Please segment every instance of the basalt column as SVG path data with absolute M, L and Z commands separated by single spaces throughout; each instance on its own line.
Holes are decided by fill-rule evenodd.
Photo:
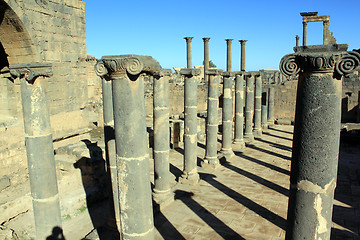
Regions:
M 103 108 L 104 134 L 105 144 L 105 150 L 106 162 L 109 167 L 111 182 L 113 201 L 111 204 L 110 208 L 113 209 L 115 216 L 113 216 L 116 223 L 118 229 L 120 230 L 120 214 L 119 205 L 118 182 L 117 176 L 116 155 L 116 148 L 114 130 L 113 100 L 112 93 L 112 82 L 104 77 L 102 77 L 102 86 Z
M 145 115 L 144 84 L 143 74 L 155 75 L 159 75 L 160 67 L 159 63 L 151 57 L 134 55 L 121 55 L 117 56 L 104 56 L 95 66 L 98 75 L 108 77 L 112 82 L 112 92 L 114 104 L 114 121 L 116 145 L 118 186 L 120 210 L 121 235 L 122 239 L 153 239 L 153 219 L 152 200 L 150 184 L 149 159 Z
M 254 117 L 254 136 L 256 137 L 260 137 L 262 136 L 261 121 L 261 116 L 262 90 L 262 80 L 260 74 L 257 74 L 255 77 L 255 102 L 254 106 L 255 110 Z
M 224 156 L 226 160 L 228 160 L 235 155 L 232 149 L 232 140 L 233 132 L 232 134 L 233 118 L 233 107 L 232 92 L 233 78 L 233 74 L 230 72 L 224 72 L 223 75 L 224 79 L 223 80 L 223 95 L 222 118 L 222 146 L 221 150 L 222 156 Z
M 54 154 L 53 143 L 50 124 L 50 117 L 43 83 L 44 77 L 48 77 L 52 75 L 51 64 L 41 63 L 32 63 L 30 64 L 18 64 L 10 66 L 10 73 L 15 78 L 20 76 L 21 82 L 21 96 L 25 134 L 25 141 L 32 199 L 35 223 L 36 239 L 45 239 L 52 234 L 52 230 L 56 227 L 61 227 L 61 217 Z
M 244 73 L 240 72 L 241 73 L 236 74 L 235 83 L 235 130 L 234 144 L 237 144 L 242 150 L 245 146 L 244 139 L 243 140 L 244 122 Z
M 153 157 L 154 155 L 154 174 L 155 176 L 153 194 L 154 200 L 160 207 L 164 207 L 174 200 L 173 194 L 170 187 L 170 182 L 169 143 L 170 139 L 169 132 L 169 77 L 172 71 L 168 69 L 163 69 L 160 74 L 160 78 L 154 78 L 153 109 L 154 142 Z
M 215 69 L 211 69 L 206 72 L 207 75 L 209 75 L 208 92 L 207 114 L 206 137 L 206 149 L 205 158 L 202 163 L 202 166 L 209 166 L 215 169 L 219 164 L 217 153 L 217 144 L 218 136 L 217 138 L 218 128 L 218 94 L 219 84 L 221 76 L 222 71 Z
M 346 52 L 347 44 L 338 44 L 336 45 L 315 45 L 304 47 L 294 47 L 295 53 L 283 57 L 280 64 L 280 68 L 285 75 L 292 75 L 299 74 L 296 108 L 294 133 L 290 180 L 290 190 L 288 211 L 286 239 L 330 239 L 333 200 L 336 183 L 339 147 L 341 110 L 342 82 L 342 76 L 350 73 L 359 68 L 360 56 L 357 52 Z
M 241 69 L 239 70 L 244 71 L 245 71 L 245 43 L 249 40 L 239 40 L 239 41 L 241 45 L 241 57 L 240 61 L 241 65 Z
M 185 76 L 184 93 L 184 107 L 185 111 L 184 132 L 184 168 L 183 173 L 179 181 L 181 183 L 193 185 L 198 183 L 199 179 L 199 175 L 197 169 L 197 80 L 194 76 L 200 75 L 199 69 L 182 69 L 179 73 Z
M 232 40 L 234 39 L 226 39 L 227 47 L 227 70 L 225 71 L 230 72 L 232 71 L 232 57 L 231 48 Z
M 192 68 L 192 50 L 191 45 L 193 37 L 185 37 L 184 39 L 186 40 L 187 52 L 187 68 L 190 69 Z
M 205 82 L 208 82 L 209 80 L 208 75 L 206 73 L 209 68 L 209 42 L 210 38 L 203 38 L 204 44 L 204 78 Z
M 267 105 L 261 105 L 261 126 L 263 131 L 265 131 L 268 127 L 268 119 L 267 115 L 268 117 L 267 110 L 268 110 Z
M 252 72 L 250 72 L 246 74 L 246 92 L 245 113 L 245 125 L 244 136 L 244 140 L 246 143 L 250 143 L 254 141 L 253 128 L 253 124 L 254 104 L 254 82 L 255 74 Z
M 273 86 L 270 86 L 268 90 L 268 125 L 272 126 L 274 123 L 274 104 L 275 94 L 275 90 Z

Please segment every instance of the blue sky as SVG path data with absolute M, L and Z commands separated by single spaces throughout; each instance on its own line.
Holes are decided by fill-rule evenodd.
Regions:
M 234 39 L 232 46 L 232 65 L 233 71 L 239 70 L 240 58 L 240 39 L 246 39 L 246 70 L 251 71 L 267 68 L 278 69 L 279 60 L 286 54 L 292 53 L 295 45 L 295 36 L 300 35 L 300 45 L 302 41 L 302 18 L 299 12 L 318 12 L 318 15 L 330 15 L 330 29 L 339 44 L 345 43 L 349 44 L 349 50 L 360 48 L 359 14 L 360 8 L 360 0 L 348 0 L 344 1 L 334 0 L 242 0 L 224 0 L 220 1 L 210 0 L 166 0 L 138 0 L 134 1 L 112 0 L 84 0 L 86 4 L 87 38 L 87 49 L 88 53 L 98 58 L 107 55 L 135 54 L 152 56 L 160 63 L 163 68 L 186 67 L 186 43 L 183 38 L 187 36 L 195 37 L 192 42 L 193 65 L 202 65 L 203 59 L 203 37 L 210 37 L 209 48 L 210 59 L 221 69 L 226 69 L 226 44 L 225 39 Z M 322 23 L 308 23 L 308 45 L 322 44 Z

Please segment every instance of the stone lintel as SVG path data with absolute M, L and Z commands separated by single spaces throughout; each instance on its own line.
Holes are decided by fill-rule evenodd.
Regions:
M 221 75 L 223 72 L 223 70 L 219 69 L 207 69 L 205 72 L 205 74 L 210 75 Z
M 258 71 L 249 71 L 248 73 L 247 71 L 247 76 L 252 76 L 257 77 L 255 76 L 260 76 L 260 72 Z
M 235 76 L 234 72 L 230 72 L 224 71 L 224 73 L 223 71 L 221 75 L 224 77 L 231 77 Z
M 326 52 L 331 52 L 346 51 L 348 48 L 348 44 L 329 44 L 327 45 L 317 45 L 299 46 L 293 48 L 293 49 L 295 53 L 302 52 L 307 53 Z
M 49 77 L 53 75 L 52 67 L 52 63 L 27 63 L 23 64 L 14 64 L 9 66 L 11 76 L 14 78 L 20 77 L 25 77 L 25 80 L 30 83 L 34 83 L 37 78 L 37 77 L 41 76 L 45 77 Z
M 197 76 L 201 74 L 201 70 L 200 69 L 188 68 L 183 68 L 180 70 L 180 74 L 189 77 Z
M 161 69 L 159 73 L 159 76 L 162 77 L 167 76 L 171 76 L 172 72 L 172 70 L 170 69 Z
M 244 75 L 245 77 L 246 73 L 245 71 L 237 71 L 233 72 L 234 76 L 243 75 Z
M 127 74 L 135 76 L 141 73 L 145 73 L 154 76 L 159 76 L 161 68 L 160 64 L 153 58 L 151 56 L 133 55 L 115 55 L 113 56 L 103 56 L 95 65 L 95 71 L 98 76 L 102 77 L 107 75 L 118 74 L 122 74 L 126 75 Z

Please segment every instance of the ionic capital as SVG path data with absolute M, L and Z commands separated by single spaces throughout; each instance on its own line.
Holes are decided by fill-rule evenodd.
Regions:
M 224 77 L 232 77 L 236 74 L 233 72 L 229 72 L 225 71 L 227 72 L 222 72 L 221 76 L 222 75 Z
M 282 73 L 286 76 L 291 79 L 301 72 L 306 73 L 325 73 L 333 74 L 340 76 L 347 75 L 355 71 L 359 68 L 360 64 L 360 54 L 356 52 L 352 51 L 346 51 L 348 45 L 344 44 L 339 45 L 318 45 L 303 47 L 296 47 L 294 48 L 296 52 L 293 54 L 285 55 L 281 60 L 279 68 Z
M 45 77 L 49 77 L 53 75 L 52 67 L 52 63 L 28 63 L 26 64 L 14 64 L 9 66 L 11 76 L 14 78 L 25 78 L 25 79 L 28 83 L 33 84 L 37 78 L 37 77 L 41 76 Z
M 223 73 L 223 70 L 219 69 L 207 69 L 206 71 L 205 69 L 205 74 L 210 75 L 215 75 L 213 76 L 220 75 Z
M 240 75 L 244 76 L 247 75 L 245 73 L 247 72 L 244 71 L 237 71 L 232 73 L 236 76 L 242 76 Z
M 204 42 L 209 42 L 210 38 L 202 38 Z
M 150 56 L 132 55 L 118 55 L 116 56 L 105 56 L 98 60 L 94 67 L 97 75 L 101 77 L 117 75 L 129 75 L 136 76 L 142 73 L 146 73 L 153 76 L 156 76 L 160 74 L 161 67 L 159 63 L 155 59 Z
M 239 40 L 239 41 L 241 45 L 241 46 L 245 45 L 245 43 L 249 40 Z

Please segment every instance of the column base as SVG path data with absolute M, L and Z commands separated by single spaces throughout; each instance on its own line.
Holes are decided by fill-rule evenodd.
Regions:
M 257 129 L 255 130 L 254 128 L 253 134 L 255 138 L 261 138 L 262 136 L 262 130 L 261 129 Z
M 199 184 L 197 183 L 201 180 L 200 179 L 198 172 L 196 171 L 197 172 L 189 173 L 183 173 L 179 179 L 179 183 L 189 185 L 194 185 Z
M 244 149 L 245 149 L 246 145 L 245 147 L 245 143 L 243 139 L 234 139 L 234 140 L 233 144 L 236 145 L 236 149 L 240 151 Z
M 156 210 L 160 211 L 164 209 L 174 201 L 174 194 L 170 189 L 166 191 L 161 191 L 154 189 L 153 190 L 153 196 L 154 206 Z
M 232 149 L 231 148 L 229 149 L 221 149 L 220 154 L 220 158 L 225 158 L 226 161 L 229 161 L 234 155 L 235 157 L 235 155 Z
M 202 160 L 201 165 L 202 168 L 209 169 L 216 169 L 220 164 L 220 163 L 217 157 L 206 157 L 206 158 Z
M 254 136 L 251 132 L 251 134 L 245 134 L 244 137 L 244 141 L 246 144 L 253 143 L 255 140 Z
M 267 132 L 268 130 L 268 125 L 267 124 L 265 125 L 266 124 L 262 125 L 262 130 L 263 132 Z

